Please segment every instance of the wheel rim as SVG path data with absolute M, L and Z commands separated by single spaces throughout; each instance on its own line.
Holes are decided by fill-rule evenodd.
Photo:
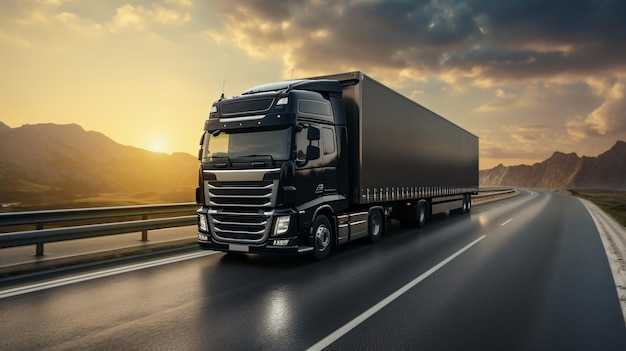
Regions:
M 371 235 L 376 236 L 380 235 L 382 224 L 381 226 L 381 222 L 380 217 L 378 213 L 374 213 L 371 217 L 371 224 L 370 222 L 371 228 Z
M 422 223 L 425 221 L 425 215 L 426 217 L 425 210 L 425 206 L 422 204 L 420 204 L 419 207 L 419 215 L 418 213 L 419 218 L 419 222 Z
M 315 240 L 317 248 L 321 251 L 323 251 L 329 246 L 330 242 L 330 233 L 329 229 L 325 226 L 324 225 L 320 225 L 317 229 L 315 235 Z

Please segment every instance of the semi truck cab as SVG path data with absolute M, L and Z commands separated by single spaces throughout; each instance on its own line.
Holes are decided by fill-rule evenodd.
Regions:
M 326 220 L 348 207 L 347 133 L 341 83 L 331 80 L 299 80 L 263 85 L 247 90 L 240 96 L 227 99 L 221 98 L 213 104 L 201 138 L 199 181 L 200 186 L 196 189 L 196 202 L 203 206 L 198 210 L 199 244 L 201 248 L 225 251 L 286 254 L 298 254 L 316 251 L 324 256 L 333 244 L 332 223 L 315 233 L 311 231 L 313 219 L 327 212 Z

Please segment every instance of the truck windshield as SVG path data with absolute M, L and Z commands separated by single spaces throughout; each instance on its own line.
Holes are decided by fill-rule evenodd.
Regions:
M 207 132 L 204 139 L 202 157 L 204 161 L 209 161 L 215 158 L 227 158 L 231 160 L 238 158 L 250 157 L 269 158 L 273 160 L 285 160 L 289 159 L 291 144 L 291 128 L 266 131 L 248 131 L 232 133 L 228 131 L 216 131 L 211 133 Z

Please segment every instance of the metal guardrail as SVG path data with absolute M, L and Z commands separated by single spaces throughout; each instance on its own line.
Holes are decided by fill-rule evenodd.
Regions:
M 174 227 L 192 225 L 197 223 L 197 215 L 183 215 L 181 214 L 195 212 L 198 206 L 194 203 L 181 203 L 173 204 L 95 208 L 0 213 L 0 226 L 35 225 L 37 229 L 0 234 L 0 248 L 4 248 L 28 245 L 36 245 L 36 255 L 40 256 L 44 254 L 44 243 L 128 233 L 142 231 L 142 241 L 147 241 L 148 230 L 160 229 Z M 72 221 L 127 217 L 142 216 L 142 220 L 132 220 L 117 222 L 44 229 L 44 224 Z M 177 212 L 181 215 L 167 218 L 148 219 L 149 215 L 168 214 L 173 214 Z
M 478 194 L 474 195 L 472 195 L 472 199 L 486 199 L 493 198 L 508 194 L 514 193 L 517 189 L 490 189 L 488 190 L 480 190 Z

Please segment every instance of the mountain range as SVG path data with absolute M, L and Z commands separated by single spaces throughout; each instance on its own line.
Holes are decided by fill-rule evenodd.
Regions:
M 80 125 L 37 124 L 11 128 L 0 121 L 0 204 L 15 203 L 35 204 L 76 202 L 82 199 L 90 199 L 90 205 L 101 206 L 194 201 L 197 180 L 198 162 L 195 156 L 185 153 L 163 154 L 119 144 L 103 134 L 95 131 L 85 131 Z M 512 186 L 557 189 L 611 189 L 626 190 L 626 142 L 618 141 L 611 149 L 595 157 L 580 157 L 573 153 L 565 154 L 557 151 L 545 161 L 531 165 L 505 166 L 501 164 L 491 169 L 480 171 L 480 186 Z M 112 197 L 118 202 L 111 204 Z
M 50 124 L 25 125 L 13 129 L 0 121 L 0 203 L 21 203 L 38 204 L 48 202 L 64 202 L 85 198 L 119 198 L 123 204 L 131 204 L 175 202 L 191 202 L 195 200 L 195 189 L 198 177 L 198 160 L 190 154 L 182 153 L 167 154 L 153 152 L 134 147 L 121 145 L 99 132 L 87 131 L 77 124 L 62 125 Z M 94 205 L 110 205 L 110 203 L 98 204 L 96 199 Z
M 549 189 L 599 189 L 626 190 L 626 141 L 617 141 L 615 145 L 605 152 L 595 157 L 579 156 L 574 153 L 567 154 L 560 152 L 556 152 L 545 161 L 531 165 L 504 166 L 500 164 L 492 169 L 479 171 L 481 186 L 512 186 Z

